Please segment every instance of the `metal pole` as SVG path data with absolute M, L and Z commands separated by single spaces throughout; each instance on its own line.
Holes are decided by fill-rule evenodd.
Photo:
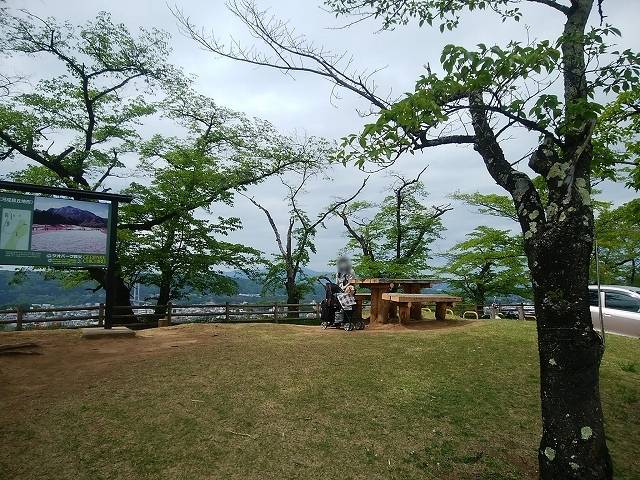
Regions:
M 598 304 L 601 333 L 603 341 L 603 345 L 605 345 L 605 332 L 602 307 L 601 291 L 601 287 L 599 267 L 599 256 L 597 239 L 595 237 L 594 239 L 595 256 L 596 264 L 597 290 L 598 296 Z
M 116 257 L 117 234 L 118 214 L 118 201 L 111 201 L 111 216 L 109 224 L 109 240 L 107 266 L 105 282 L 105 320 L 104 325 L 105 329 L 111 329 L 113 324 L 113 316 L 115 299 L 114 296 L 114 285 Z

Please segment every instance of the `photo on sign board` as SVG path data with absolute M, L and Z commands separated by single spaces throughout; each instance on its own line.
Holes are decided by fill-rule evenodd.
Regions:
M 109 204 L 41 197 L 36 197 L 34 205 L 31 246 L 31 251 L 62 252 L 68 253 L 107 254 L 107 233 L 109 209 Z

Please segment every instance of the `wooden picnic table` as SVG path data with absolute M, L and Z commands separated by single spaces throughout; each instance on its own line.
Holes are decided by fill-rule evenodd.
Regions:
M 433 279 L 368 278 L 352 281 L 353 284 L 369 289 L 371 292 L 370 323 L 376 323 L 383 324 L 388 323 L 389 319 L 397 317 L 397 310 L 396 306 L 387 300 L 383 300 L 382 295 L 393 290 L 402 290 L 403 293 L 410 294 L 419 294 L 423 288 L 430 288 L 437 283 L 441 283 L 441 280 Z M 414 301 L 410 308 L 410 319 L 419 320 L 422 318 L 422 305 Z
M 410 312 L 414 305 L 420 309 L 420 314 L 423 303 L 435 303 L 435 319 L 441 321 L 445 321 L 447 307 L 452 307 L 455 303 L 463 301 L 461 297 L 441 294 L 417 294 L 395 293 L 383 293 L 382 300 L 397 305 L 399 309 L 399 319 L 401 324 L 415 318 L 411 317 Z

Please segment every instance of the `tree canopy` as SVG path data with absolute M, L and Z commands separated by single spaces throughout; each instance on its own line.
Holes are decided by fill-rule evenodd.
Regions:
M 389 188 L 390 192 L 380 203 L 364 201 L 354 201 L 336 210 L 335 214 L 342 220 L 349 239 L 345 250 L 355 252 L 355 272 L 362 277 L 410 278 L 424 275 L 429 267 L 429 261 L 432 255 L 432 243 L 441 236 L 443 228 L 441 216 L 451 209 L 449 205 L 430 206 L 426 204 L 428 193 L 420 178 L 425 169 L 417 177 L 409 179 L 399 174 L 392 174 L 393 181 Z
M 477 305 L 484 305 L 492 301 L 492 297 L 508 294 L 514 294 L 529 298 L 531 294 L 531 282 L 522 245 L 522 240 L 507 230 L 501 230 L 483 226 L 479 226 L 466 236 L 465 240 L 454 245 L 445 255 L 447 262 L 439 271 L 456 292 Z
M 599 270 L 601 283 L 640 286 L 640 200 L 636 199 L 613 209 L 610 204 L 604 205 L 599 209 L 595 224 L 595 233 L 597 241 L 599 257 Z M 597 281 L 595 256 L 591 266 L 591 277 L 594 283 Z
M 166 61 L 169 51 L 167 34 L 155 29 L 141 29 L 138 35 L 132 35 L 123 24 L 114 23 L 108 13 L 102 12 L 95 19 L 80 27 L 60 23 L 53 19 L 43 19 L 26 12 L 16 16 L 8 15 L 4 21 L 0 50 L 3 55 L 53 58 L 67 71 L 63 75 L 41 79 L 34 88 L 24 92 L 16 85 L 10 88 L 0 104 L 0 159 L 19 157 L 30 159 L 29 177 L 56 184 L 94 190 L 99 188 L 115 168 L 122 167 L 122 155 L 135 150 L 135 144 L 140 138 L 137 128 L 141 120 L 154 112 L 156 104 L 145 94 L 178 73 Z
M 193 82 L 168 62 L 169 35 L 159 30 L 141 28 L 135 35 L 104 12 L 81 27 L 25 12 L 3 16 L 0 52 L 5 57 L 51 58 L 65 70 L 63 74 L 46 74 L 33 86 L 3 74 L 0 81 L 0 160 L 21 159 L 23 168 L 11 172 L 9 177 L 22 182 L 106 191 L 111 190 L 121 176 L 129 178 L 126 189 L 136 200 L 122 209 L 118 235 L 120 242 L 116 280 L 117 303 L 128 306 L 132 284 L 142 280 L 160 287 L 159 303 L 174 299 L 193 289 L 217 293 L 233 291 L 233 281 L 223 278 L 221 267 L 248 271 L 259 263 L 258 250 L 221 239 L 242 226 L 237 218 L 216 218 L 215 205 L 233 205 L 234 192 L 241 192 L 271 176 L 281 174 L 304 161 L 300 144 L 281 134 L 268 122 L 250 118 L 193 91 Z M 169 136 L 158 133 L 149 137 L 141 135 L 143 124 L 151 119 L 169 122 L 181 135 Z M 66 274 L 71 285 L 91 279 L 104 288 L 106 279 L 103 269 L 91 268 L 84 275 Z

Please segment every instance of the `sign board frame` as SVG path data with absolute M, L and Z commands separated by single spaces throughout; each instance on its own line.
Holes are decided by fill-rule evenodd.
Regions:
M 112 203 L 90 202 L 49 197 L 0 192 L 0 264 L 10 265 L 56 267 L 106 267 L 108 263 L 108 248 L 110 240 L 110 223 L 112 219 Z M 60 226 L 59 222 L 70 222 Z M 39 224 L 50 221 L 49 225 Z
M 70 198 L 77 201 L 92 200 L 101 200 L 108 201 L 110 206 L 107 224 L 107 238 L 106 265 L 92 265 L 87 263 L 72 265 L 67 264 L 61 265 L 44 264 L 54 268 L 106 268 L 104 285 L 105 291 L 105 328 L 109 329 L 113 326 L 114 308 L 114 283 L 116 263 L 117 232 L 119 203 L 129 203 L 133 202 L 133 196 L 68 188 L 52 187 L 5 181 L 0 181 L 0 197 L 11 198 L 37 198 L 33 196 L 18 195 L 3 192 L 3 190 L 10 192 L 23 192 Z M 30 210 L 33 212 L 35 201 Z M 34 220 L 30 218 L 30 227 Z M 31 233 L 28 240 L 31 244 Z M 0 258 L 0 262 L 5 261 Z M 23 206 L 22 210 L 26 210 Z

